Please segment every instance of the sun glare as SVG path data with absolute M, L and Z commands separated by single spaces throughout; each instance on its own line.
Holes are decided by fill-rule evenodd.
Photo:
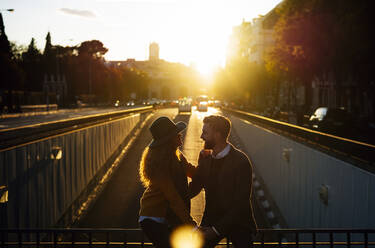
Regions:
M 160 57 L 168 61 L 179 62 L 188 65 L 193 64 L 197 71 L 206 77 L 211 76 L 215 68 L 224 64 L 225 60 L 228 39 L 232 31 L 232 24 L 221 17 L 226 13 L 220 4 L 213 10 L 211 5 L 204 5 L 194 1 L 194 4 L 185 3 L 185 5 L 181 4 L 178 9 L 174 9 L 166 7 L 151 24 L 152 27 L 150 40 L 156 41 L 160 46 Z
M 195 229 L 195 232 L 191 226 L 182 226 L 173 232 L 171 236 L 171 243 L 173 248 L 198 248 L 202 247 L 203 241 L 203 240 L 202 236 L 200 232 L 196 230 Z
M 207 77 L 211 77 L 214 71 L 215 66 L 214 65 L 214 61 L 211 62 L 211 63 L 208 61 L 198 61 L 196 64 L 196 68 L 197 70 L 202 76 Z

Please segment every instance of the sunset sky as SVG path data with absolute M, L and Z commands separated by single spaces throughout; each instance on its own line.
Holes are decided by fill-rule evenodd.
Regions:
M 138 60 L 144 60 L 148 58 L 148 45 L 154 41 L 160 45 L 160 57 L 164 60 L 183 63 L 187 65 L 194 64 L 200 71 L 205 72 L 216 66 L 224 64 L 228 39 L 234 25 L 239 25 L 244 20 L 249 21 L 261 14 L 265 14 L 282 0 L 263 0 L 259 1 L 247 0 L 1 0 L 0 9 L 14 8 L 16 12 L 2 12 L 8 39 L 22 45 L 28 45 L 33 36 L 36 40 L 38 48 L 43 49 L 47 32 L 51 31 L 52 43 L 62 45 L 75 45 L 87 40 L 96 39 L 102 41 L 109 50 L 105 56 L 106 60 L 124 60 L 128 58 L 134 58 Z

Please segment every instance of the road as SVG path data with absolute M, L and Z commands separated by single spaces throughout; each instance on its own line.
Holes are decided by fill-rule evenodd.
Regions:
M 37 112 L 16 114 L 2 115 L 0 118 L 0 130 L 4 130 L 12 128 L 21 127 L 37 124 L 44 123 L 61 120 L 66 120 L 96 114 L 107 113 L 129 109 L 125 107 L 121 108 L 93 108 L 71 109 L 63 109 L 55 111 L 45 112 Z
M 79 223 L 78 227 L 101 228 L 138 228 L 138 222 L 139 200 L 144 190 L 139 180 L 138 171 L 139 162 L 144 148 L 149 144 L 152 139 L 148 129 L 144 127 L 134 144 L 130 149 L 118 168 L 93 205 Z M 203 148 L 203 142 L 200 138 L 203 118 L 208 115 L 215 114 L 221 114 L 220 110 L 209 108 L 208 112 L 200 112 L 193 110 L 192 114 L 178 114 L 177 109 L 162 109 L 154 112 L 146 125 L 148 127 L 153 120 L 162 115 L 167 116 L 176 121 L 185 121 L 188 125 L 183 138 L 184 144 L 182 149 L 187 158 L 192 163 L 196 165 L 199 151 Z M 202 217 L 204 206 L 204 192 L 202 192 L 192 200 L 191 216 L 199 223 Z M 264 221 L 261 213 L 255 205 L 255 212 L 256 218 L 260 227 L 265 227 Z

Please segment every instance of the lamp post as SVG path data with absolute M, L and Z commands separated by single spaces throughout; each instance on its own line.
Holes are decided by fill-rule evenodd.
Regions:
M 3 33 L 4 27 L 4 25 L 2 16 L 2 12 L 14 12 L 14 9 L 0 9 L 0 24 L 1 30 Z
M 92 58 L 90 58 L 89 65 L 89 94 L 91 98 L 92 90 Z

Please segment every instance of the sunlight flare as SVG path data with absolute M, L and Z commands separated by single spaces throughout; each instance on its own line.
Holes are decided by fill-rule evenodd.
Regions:
M 203 243 L 203 238 L 201 234 L 198 230 L 193 230 L 192 226 L 182 226 L 174 231 L 171 236 L 171 243 L 173 248 L 198 248 L 202 247 Z

